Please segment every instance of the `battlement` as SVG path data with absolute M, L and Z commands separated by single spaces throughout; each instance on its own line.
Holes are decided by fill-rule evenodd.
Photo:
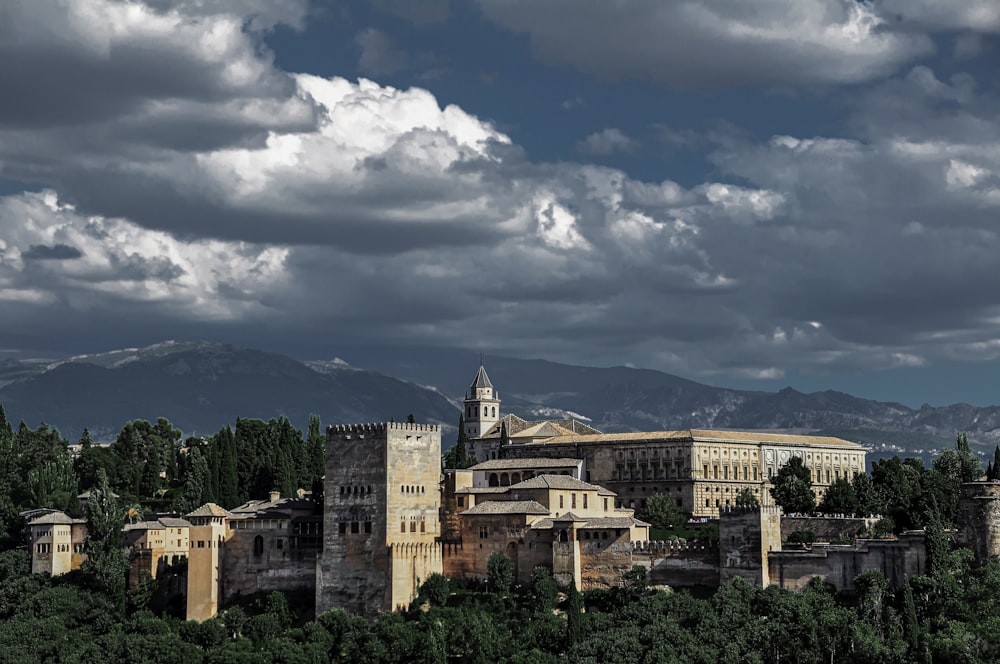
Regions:
M 966 499 L 991 499 L 995 500 L 1000 499 L 1000 482 L 986 481 L 965 483 L 960 485 L 961 498 Z
M 353 435 L 362 435 L 372 433 L 381 433 L 392 430 L 399 431 L 426 432 L 440 432 L 440 425 L 432 424 L 424 424 L 400 422 L 378 422 L 374 423 L 344 424 L 328 425 L 327 430 L 327 434 Z
M 733 516 L 733 517 L 751 514 L 779 515 L 778 516 L 784 515 L 780 506 L 773 506 L 739 507 L 734 506 L 720 507 L 720 517 Z

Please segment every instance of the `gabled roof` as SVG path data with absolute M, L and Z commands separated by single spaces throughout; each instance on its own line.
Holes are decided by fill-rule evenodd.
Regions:
M 491 501 L 482 502 L 471 508 L 461 513 L 462 516 L 468 515 L 491 514 L 528 514 L 547 515 L 551 512 L 537 501 L 530 500 L 524 501 L 512 501 L 490 500 Z
M 593 435 L 600 434 L 600 431 L 578 420 L 572 419 L 550 420 L 527 421 L 513 414 L 506 414 L 489 429 L 481 435 L 481 438 L 499 438 L 501 431 L 501 425 L 505 423 L 509 437 L 515 439 L 522 437 Z M 528 432 L 542 425 L 551 425 L 552 429 L 547 429 L 556 433 L 530 433 Z
M 64 513 L 59 511 L 55 511 L 39 517 L 29 522 L 29 526 L 42 525 L 69 525 L 75 523 L 85 523 L 85 520 L 79 519 L 73 519 Z
M 184 516 L 189 517 L 227 517 L 231 516 L 229 512 L 218 505 L 214 503 L 207 503 Z
M 572 490 L 587 490 L 598 491 L 600 495 L 606 495 L 613 496 L 618 495 L 613 492 L 603 487 L 585 482 L 565 475 L 540 475 L 510 486 L 509 489 L 513 491 L 520 489 L 549 489 Z
M 475 378 L 470 388 L 474 395 L 476 388 L 488 388 L 493 389 L 493 386 L 487 374 L 486 374 L 484 366 L 481 364 L 478 370 Z
M 567 458 L 524 457 L 526 458 L 507 458 L 484 461 L 469 468 L 468 470 L 476 471 L 523 469 L 530 469 L 578 467 L 582 459 Z

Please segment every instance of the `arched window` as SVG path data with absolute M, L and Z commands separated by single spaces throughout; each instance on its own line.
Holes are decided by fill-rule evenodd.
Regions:
M 489 477 L 489 483 L 488 481 L 490 487 L 499 487 L 499 479 L 497 473 L 491 473 Z
M 496 417 L 496 406 L 492 407 L 492 417 Z
M 264 541 L 262 535 L 257 535 L 254 539 L 254 555 L 259 557 L 263 554 L 264 550 Z

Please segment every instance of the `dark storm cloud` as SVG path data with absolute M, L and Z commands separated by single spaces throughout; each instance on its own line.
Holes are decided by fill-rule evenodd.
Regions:
M 317 346 L 348 341 L 481 345 L 571 361 L 627 357 L 689 375 L 780 376 L 784 368 L 916 366 L 940 358 L 996 355 L 1000 307 L 996 215 L 1000 199 L 1000 139 L 996 127 L 996 96 L 972 74 L 945 75 L 931 63 L 909 64 L 929 43 L 919 30 L 895 33 L 879 24 L 876 5 L 814 0 L 763 3 L 759 18 L 739 3 L 637 3 L 626 17 L 611 3 L 483 4 L 492 20 L 530 34 L 540 57 L 611 77 L 647 79 L 698 88 L 733 84 L 827 86 L 849 81 L 836 103 L 849 116 L 807 135 L 756 136 L 740 127 L 697 133 L 664 116 L 662 139 L 708 159 L 709 178 L 638 178 L 626 171 L 570 161 L 545 162 L 482 119 L 424 90 L 280 71 L 256 31 L 303 19 L 304 3 L 157 3 L 155 12 L 117 2 L 91 0 L 48 15 L 44 3 L 22 5 L 33 39 L 4 40 L 5 55 L 28 64 L 41 49 L 51 54 L 42 71 L 67 67 L 46 85 L 0 63 L 0 91 L 25 89 L 24 106 L 0 116 L 0 176 L 41 183 L 52 190 L 0 197 L 0 314 L 40 333 L 69 316 L 87 327 L 99 349 L 195 335 L 266 346 L 275 339 Z M 630 160 L 655 154 L 661 146 L 636 144 L 643 131 L 621 117 L 591 118 L 568 141 L 609 157 L 631 148 Z M 387 23 L 377 28 L 389 49 L 368 43 L 369 70 L 406 72 L 400 41 Z M 74 260 L 36 260 L 61 246 L 79 251 Z M 53 110 L 55 84 L 71 86 L 68 105 Z M 108 21 L 90 21 L 74 7 L 89 7 Z M 176 15 L 184 38 L 167 29 Z M 132 23 L 119 13 L 126 5 L 135 11 Z M 580 42 L 556 54 L 567 38 Z
M 22 252 L 22 257 L 27 260 L 70 260 L 80 258 L 83 256 L 79 249 L 65 244 L 57 244 L 52 246 L 42 245 L 31 245 L 27 251 Z
M 478 0 L 484 14 L 503 27 L 530 35 L 533 53 L 544 62 L 572 66 L 605 79 L 647 79 L 668 85 L 691 89 L 757 86 L 815 85 L 864 82 L 891 74 L 902 64 L 933 51 L 933 44 L 924 34 L 892 32 L 872 4 L 841 0 L 770 0 L 750 4 L 736 0 L 707 3 L 666 3 L 654 0 L 626 3 L 568 0 L 540 3 L 529 0 Z

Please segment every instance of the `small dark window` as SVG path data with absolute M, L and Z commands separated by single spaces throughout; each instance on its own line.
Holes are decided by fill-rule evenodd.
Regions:
M 360 532 L 359 522 L 354 521 L 352 522 L 351 523 L 351 532 L 352 534 L 356 534 Z
M 460 507 L 464 507 L 464 497 L 458 497 L 457 500 L 457 506 Z
M 347 530 L 347 523 L 345 522 L 339 522 L 338 525 L 338 531 L 340 535 L 346 534 Z
M 264 542 L 262 536 L 259 535 L 254 538 L 254 556 L 262 556 L 264 549 Z
M 368 521 L 364 522 L 364 532 L 367 534 L 371 534 L 372 530 L 372 525 L 371 521 Z

